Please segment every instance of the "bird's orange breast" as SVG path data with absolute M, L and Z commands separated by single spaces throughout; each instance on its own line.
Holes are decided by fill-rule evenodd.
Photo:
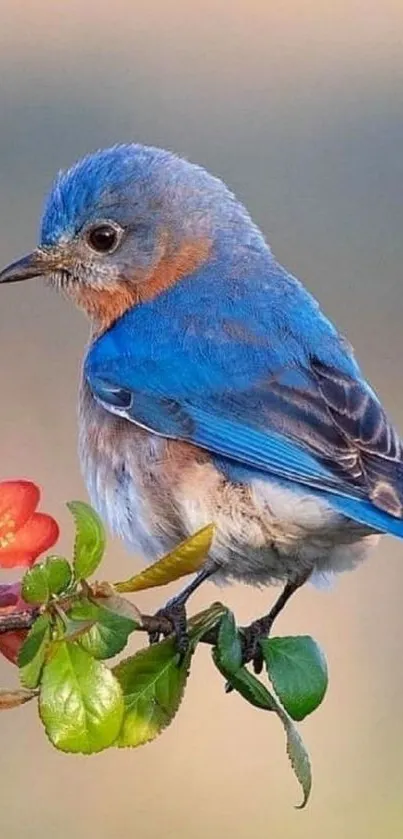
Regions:
M 94 324 L 95 334 L 99 335 L 106 330 L 129 309 L 142 303 L 150 301 L 174 285 L 185 277 L 190 275 L 207 260 L 211 250 L 211 243 L 209 239 L 185 240 L 178 249 L 172 249 L 166 236 L 161 245 L 157 259 L 150 270 L 134 273 L 132 277 L 119 279 L 102 288 L 81 283 L 74 286 L 71 292 L 76 304 L 86 312 Z

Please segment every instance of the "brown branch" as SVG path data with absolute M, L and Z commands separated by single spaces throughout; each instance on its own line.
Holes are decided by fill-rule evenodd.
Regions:
M 38 609 L 34 611 L 15 612 L 5 615 L 0 615 L 0 634 L 21 630 L 28 630 L 32 627 L 40 612 Z M 141 614 L 142 624 L 138 629 L 148 633 L 158 633 L 165 636 L 172 633 L 172 626 L 170 622 L 167 618 Z M 208 632 L 200 641 L 212 645 L 216 644 L 217 634 L 214 629 Z
M 158 633 L 165 636 L 172 634 L 172 625 L 169 619 L 162 617 L 146 615 L 142 614 L 141 617 L 142 621 L 142 625 L 138 627 L 138 630 L 143 631 L 149 634 Z M 206 633 L 200 640 L 202 642 L 214 646 L 217 642 L 217 629 L 213 628 Z
M 31 611 L 15 612 L 4 615 L 0 615 L 0 634 L 14 631 L 30 629 L 39 615 L 39 610 L 29 610 Z

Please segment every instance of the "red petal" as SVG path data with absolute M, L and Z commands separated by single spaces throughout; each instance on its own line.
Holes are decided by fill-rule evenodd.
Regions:
M 0 567 L 7 568 L 19 566 L 29 566 L 34 563 L 37 557 L 42 553 L 54 545 L 59 536 L 59 527 L 56 521 L 49 515 L 41 513 L 34 513 L 31 517 L 18 531 L 15 535 L 13 542 L 2 548 L 0 546 Z
M 28 630 L 19 630 L 17 631 L 0 634 L 0 652 L 11 662 L 15 664 L 17 663 L 19 651 L 28 633 Z
M 0 567 L 5 569 L 17 567 L 29 567 L 35 562 L 36 556 L 34 556 L 30 553 L 26 551 L 12 551 L 9 546 L 7 549 L 0 548 Z
M 0 482 L 0 535 L 2 530 L 1 521 L 6 515 L 15 523 L 11 529 L 8 525 L 7 529 L 18 530 L 32 516 L 39 502 L 40 494 L 39 488 L 32 482 L 20 480 L 22 481 L 10 481 Z

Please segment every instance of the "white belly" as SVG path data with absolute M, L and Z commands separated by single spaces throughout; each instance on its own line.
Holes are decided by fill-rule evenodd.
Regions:
M 220 567 L 216 580 L 232 578 L 258 584 L 291 579 L 310 569 L 320 574 L 350 568 L 363 559 L 378 537 L 338 514 L 328 504 L 307 493 L 301 495 L 269 481 L 254 480 L 249 486 L 229 483 L 204 453 L 187 444 L 167 441 L 109 413 L 97 404 L 85 387 L 80 394 L 80 458 L 91 501 L 114 533 L 122 538 L 129 549 L 148 562 L 170 549 L 179 541 L 210 522 L 216 524 L 216 536 L 211 556 Z

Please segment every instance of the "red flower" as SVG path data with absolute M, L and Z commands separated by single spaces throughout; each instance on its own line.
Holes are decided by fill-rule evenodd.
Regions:
M 40 554 L 54 545 L 59 535 L 58 523 L 49 515 L 35 512 L 40 498 L 39 488 L 31 482 L 25 481 L 0 482 L 0 568 L 12 568 L 18 566 L 31 566 Z M 21 598 L 21 583 L 0 585 L 0 617 L 21 611 L 32 611 L 32 607 Z M 13 663 L 17 662 L 19 651 L 29 630 L 18 630 L 0 633 L 0 652 Z
M 0 483 L 0 567 L 9 568 L 20 566 L 31 566 L 40 554 L 51 547 L 57 541 L 59 534 L 59 528 L 57 522 L 49 515 L 35 512 L 40 498 L 39 488 L 33 483 L 28 481 L 8 481 Z

